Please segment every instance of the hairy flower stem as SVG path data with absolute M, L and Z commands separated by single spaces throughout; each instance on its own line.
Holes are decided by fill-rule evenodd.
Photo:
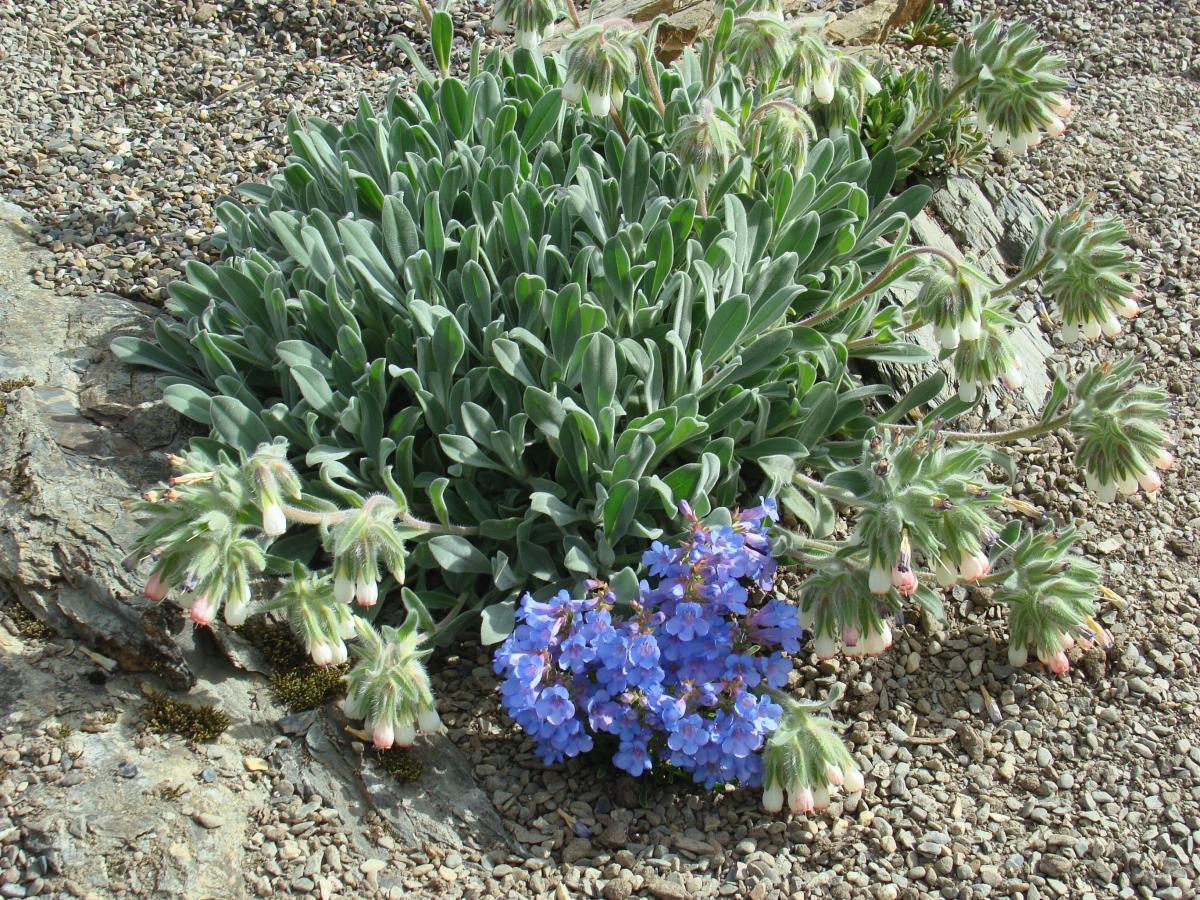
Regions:
M 621 116 L 615 105 L 610 107 L 609 115 L 615 127 L 625 143 L 628 144 L 631 139 L 621 119 Z
M 432 10 L 427 1 L 425 0 L 414 0 L 415 4 L 418 8 L 427 27 L 431 26 L 433 21 Z
M 643 72 L 643 76 L 650 91 L 656 108 L 660 115 L 665 115 L 666 106 L 655 71 L 650 48 L 644 38 L 638 45 L 638 52 Z
M 282 508 L 287 517 L 297 523 L 315 525 L 333 525 L 341 522 L 360 510 L 356 509 L 332 511 L 324 513 L 284 504 Z M 476 527 L 452 525 L 445 526 L 420 519 L 400 510 L 397 515 L 404 524 L 416 529 L 437 534 L 449 534 L 467 536 L 479 534 Z M 392 503 L 391 499 L 377 496 L 368 499 L 361 509 L 367 509 L 385 502 Z
M 797 472 L 793 477 L 793 483 L 844 505 L 855 506 L 862 505 L 860 500 L 852 493 L 836 486 L 828 485 L 823 482 Z
M 978 74 L 967 79 L 958 82 L 945 96 L 942 103 L 939 107 L 932 109 L 917 123 L 912 130 L 894 144 L 895 150 L 901 150 L 911 146 L 927 131 L 943 118 L 956 99 L 978 81 Z
M 573 0 L 565 0 L 565 10 L 573 26 L 577 29 L 581 27 L 581 19 L 577 9 Z
M 1063 415 L 1046 422 L 1001 432 L 990 433 L 978 432 L 964 432 L 940 430 L 936 433 L 947 440 L 953 441 L 987 443 L 1004 443 L 1025 438 L 1033 438 L 1059 429 L 1067 425 L 1070 419 L 1070 415 Z M 916 432 L 921 426 L 884 423 L 882 427 L 895 431 L 906 432 Z
M 999 297 L 1010 293 L 1042 272 L 1054 256 L 1051 251 L 1046 251 L 1042 256 L 1031 268 L 1020 271 L 1011 279 L 989 292 L 992 297 Z
M 849 309 L 856 303 L 875 292 L 884 284 L 899 265 L 910 259 L 923 254 L 928 254 L 940 257 L 949 263 L 953 272 L 957 277 L 959 266 L 958 261 L 953 255 L 939 248 L 928 246 L 919 246 L 903 252 L 884 267 L 879 273 L 860 289 L 833 307 L 814 314 L 800 321 L 795 327 L 810 327 L 832 318 Z

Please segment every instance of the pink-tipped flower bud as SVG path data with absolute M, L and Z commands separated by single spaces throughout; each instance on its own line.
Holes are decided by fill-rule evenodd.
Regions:
M 1028 648 L 1024 645 L 1014 645 L 1010 644 L 1008 651 L 1008 658 L 1010 666 L 1017 668 L 1022 668 L 1028 663 Z
M 159 602 L 164 599 L 169 591 L 169 585 L 160 577 L 158 573 L 153 573 L 147 580 L 143 592 L 143 596 L 147 599 L 153 602 Z
M 844 781 L 843 786 L 847 793 L 859 793 L 864 789 L 865 781 L 862 772 L 856 768 L 849 768 L 844 773 Z
M 887 594 L 892 589 L 892 581 L 890 573 L 888 569 L 881 565 L 873 565 L 870 570 L 869 575 L 869 589 L 872 594 L 881 595 Z
M 372 739 L 374 746 L 378 749 L 390 749 L 395 742 L 395 733 L 393 728 L 389 725 L 381 723 L 375 726 L 372 733 Z
M 1069 668 L 1069 661 L 1065 652 L 1061 649 L 1055 649 L 1053 650 L 1039 650 L 1039 659 L 1053 674 L 1064 674 Z
M 1067 632 L 1061 632 L 1058 637 L 1058 643 L 1060 648 L 1064 651 L 1069 651 L 1075 647 L 1075 640 L 1071 634 Z
M 893 643 L 893 635 L 889 623 L 886 621 L 882 621 L 879 633 L 883 642 L 883 646 L 885 650 L 891 647 Z
M 1157 472 L 1152 470 L 1138 475 L 1137 481 L 1141 488 L 1148 493 L 1153 493 L 1160 489 L 1162 485 L 1162 481 Z
M 789 792 L 789 804 L 791 811 L 795 814 L 804 814 L 812 811 L 814 807 L 814 799 L 812 790 L 806 787 L 802 788 L 793 787 Z
M 373 606 L 377 603 L 378 597 L 378 583 L 374 581 L 363 578 L 359 578 L 356 585 L 355 598 L 358 604 L 362 606 Z
M 1022 389 L 1025 384 L 1025 379 L 1023 373 L 1019 367 L 1015 365 L 1001 375 L 1001 382 L 1009 391 L 1017 391 Z
M 918 585 L 918 580 L 916 574 L 911 569 L 897 566 L 892 571 L 892 583 L 898 592 L 903 597 L 910 597 L 916 592 Z
M 1151 463 L 1156 468 L 1165 471 L 1170 469 L 1175 464 L 1175 457 L 1173 453 L 1163 448 Z
M 1117 313 L 1127 319 L 1132 319 L 1137 317 L 1141 313 L 1141 308 L 1138 302 L 1132 297 L 1129 297 L 1121 299 L 1117 308 Z
M 964 552 L 961 557 L 960 564 L 960 570 L 963 580 L 969 582 L 974 582 L 987 575 L 991 568 L 989 560 L 981 553 L 970 553 Z
M 1073 111 L 1073 104 L 1069 97 L 1062 95 L 1054 95 L 1049 99 L 1048 106 L 1050 112 L 1057 116 L 1064 118 L 1069 117 Z
M 764 810 L 770 813 L 777 813 L 781 811 L 783 806 L 783 792 L 781 787 L 777 783 L 773 783 L 764 789 L 762 803 Z
M 190 618 L 196 624 L 202 626 L 209 626 L 216 614 L 217 602 L 207 594 L 200 594 L 190 608 Z
M 825 773 L 827 781 L 832 785 L 837 786 L 841 786 L 844 781 L 843 771 L 837 766 L 830 763 L 826 763 Z
M 1046 127 L 1046 132 L 1049 137 L 1054 138 L 1060 137 L 1066 131 L 1066 125 L 1064 121 L 1057 116 L 1052 116 Z
M 1107 338 L 1112 339 L 1116 338 L 1121 333 L 1121 325 L 1119 319 L 1114 315 L 1109 315 L 1101 324 L 1101 329 L 1103 333 Z
M 333 659 L 333 654 L 331 646 L 327 643 L 323 642 L 318 642 L 310 645 L 309 652 L 311 657 L 316 665 L 323 667 L 332 663 Z

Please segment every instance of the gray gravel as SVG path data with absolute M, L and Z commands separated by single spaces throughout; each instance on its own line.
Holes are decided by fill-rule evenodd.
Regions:
M 1122 602 L 1106 606 L 1102 618 L 1117 640 L 1110 655 L 1094 650 L 1059 679 L 1010 669 L 991 614 L 961 596 L 946 631 L 931 636 L 910 625 L 882 659 L 837 661 L 798 669 L 798 679 L 815 692 L 837 678 L 849 688 L 840 714 L 868 778 L 866 793 L 820 817 L 766 817 L 751 794 L 703 795 L 690 786 L 633 781 L 579 762 L 546 770 L 497 707 L 488 655 L 473 647 L 442 662 L 434 677 L 450 733 L 528 854 L 448 858 L 431 848 L 387 847 L 387 835 L 373 835 L 410 896 L 673 897 L 1193 897 L 1200 891 L 1200 670 L 1197 553 L 1200 512 L 1196 310 L 1200 269 L 1200 7 L 1190 1 L 1027 0 L 1002 5 L 1005 16 L 1031 19 L 1068 59 L 1077 111 L 1065 136 L 1001 170 L 1002 177 L 1038 185 L 1052 207 L 1083 192 L 1129 222 L 1142 263 L 1149 308 L 1117 348 L 1142 354 L 1178 404 L 1178 464 L 1154 502 L 1141 495 L 1105 508 L 1088 499 L 1065 444 L 1052 438 L 1021 448 L 1025 496 L 1078 523 Z M 153 302 L 187 258 L 203 254 L 215 200 L 239 180 L 261 177 L 281 162 L 285 116 L 294 108 L 336 119 L 349 113 L 360 89 L 379 97 L 394 75 L 398 57 L 381 37 L 412 26 L 409 6 L 362 0 L 239 0 L 218 5 L 112 0 L 0 0 L 0 192 L 38 215 L 55 261 L 36 276 L 67 291 L 109 290 Z M 261 828 L 247 837 L 261 861 L 246 877 L 250 891 L 311 892 L 353 870 L 341 890 L 368 890 L 377 864 L 349 859 L 344 843 L 294 835 L 287 819 L 304 807 L 287 779 L 273 778 Z M 37 767 L 53 741 L 44 735 L 4 737 L 7 791 L 18 789 L 23 766 Z M 24 869 L 9 879 L 18 844 L 0 827 L 0 883 L 29 885 Z M 1114 351 L 1076 348 L 1058 359 L 1073 367 Z M 469 6 L 458 20 L 464 34 L 479 33 L 481 17 Z M 987 712 L 989 696 L 999 708 L 999 724 Z

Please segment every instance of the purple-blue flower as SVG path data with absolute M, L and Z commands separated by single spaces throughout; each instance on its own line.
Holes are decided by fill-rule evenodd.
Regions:
M 698 636 L 702 637 L 709 632 L 711 625 L 705 617 L 703 608 L 698 603 L 689 601 L 680 603 L 676 606 L 675 613 L 672 617 L 666 620 L 664 627 L 667 632 L 683 641 L 691 641 Z

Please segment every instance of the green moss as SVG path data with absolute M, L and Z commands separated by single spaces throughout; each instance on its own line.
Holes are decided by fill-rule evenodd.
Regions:
M 423 768 L 415 753 L 409 748 L 394 747 L 388 750 L 374 751 L 374 759 L 377 765 L 399 782 L 408 783 L 417 781 L 422 776 Z
M 10 393 L 22 388 L 33 386 L 36 382 L 28 376 L 22 376 L 17 378 L 4 379 L 0 380 L 0 394 Z M 7 404 L 0 396 L 0 417 L 3 417 L 7 412 Z
M 230 717 L 214 705 L 192 704 L 177 700 L 159 692 L 150 692 L 144 712 L 144 720 L 149 729 L 157 733 L 175 733 L 194 742 L 208 742 L 214 740 L 227 729 L 230 723 Z
M 56 633 L 54 629 L 42 622 L 30 613 L 21 603 L 13 601 L 6 610 L 16 632 L 20 637 L 30 639 L 46 639 L 54 637 Z
M 270 682 L 273 696 L 279 704 L 294 712 L 316 708 L 344 693 L 343 677 L 348 669 L 348 665 L 320 667 L 313 664 L 309 656 L 295 639 L 287 625 L 259 616 L 248 621 L 236 631 L 263 654 L 273 667 Z

